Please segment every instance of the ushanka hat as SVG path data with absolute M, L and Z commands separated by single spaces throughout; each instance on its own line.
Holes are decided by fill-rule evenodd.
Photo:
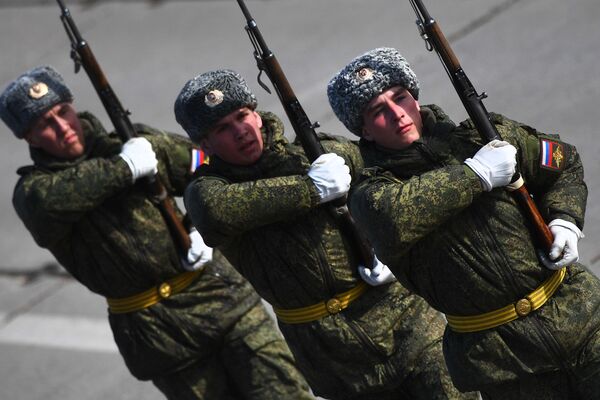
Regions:
M 410 92 L 414 98 L 418 100 L 419 88 L 419 81 L 406 60 L 395 48 L 376 48 L 357 57 L 335 75 L 328 84 L 327 92 L 330 104 L 337 117 L 346 127 L 350 131 L 358 136 L 362 136 L 363 120 L 363 112 L 371 100 L 390 88 L 396 86 L 401 86 Z
M 192 141 L 199 142 L 221 118 L 242 107 L 256 108 L 257 102 L 255 95 L 251 92 L 243 78 L 233 70 L 221 69 L 200 74 L 186 83 L 175 101 L 174 111 L 176 119 L 189 136 Z
M 62 76 L 52 66 L 44 65 L 33 68 L 26 72 L 10 83 L 0 95 L 0 117 L 18 138 L 22 138 L 34 122 L 56 104 L 73 101 L 73 95 L 66 85 Z

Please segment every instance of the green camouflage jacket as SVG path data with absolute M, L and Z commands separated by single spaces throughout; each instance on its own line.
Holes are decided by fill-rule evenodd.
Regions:
M 479 178 L 462 162 L 481 148 L 481 141 L 471 122 L 467 121 L 457 126 L 436 106 L 422 107 L 424 122 L 424 136 L 407 149 L 400 151 L 389 151 L 366 141 L 360 141 L 366 167 L 360 183 L 353 187 L 349 203 L 353 216 L 372 242 L 378 256 L 404 285 L 422 296 L 436 309 L 451 315 L 478 315 L 513 303 L 536 288 L 553 273 L 538 261 L 529 226 L 510 192 L 501 188 L 483 194 Z M 496 328 L 476 333 L 456 333 L 448 329 L 444 338 L 446 361 L 455 385 L 462 390 L 476 390 L 481 385 L 510 380 L 528 374 L 556 370 L 585 350 L 587 337 L 600 328 L 599 297 L 591 294 L 600 290 L 599 281 L 580 264 L 568 268 L 567 276 L 556 294 L 540 309 L 526 317 Z M 580 158 L 574 146 L 561 142 L 558 136 L 545 135 L 526 125 L 492 114 L 492 119 L 503 139 L 516 146 L 518 167 L 545 220 L 560 218 L 574 223 L 582 229 L 587 195 Z M 561 149 L 549 162 L 542 159 L 541 147 L 545 142 Z
M 85 139 L 85 154 L 73 161 L 59 160 L 33 148 L 30 153 L 35 165 L 19 168 L 20 177 L 14 192 L 13 205 L 38 245 L 49 250 L 68 271 L 91 291 L 105 297 L 118 298 L 135 295 L 183 272 L 175 245 L 159 211 L 147 196 L 141 183 L 132 184 L 131 171 L 119 155 L 122 144 L 116 135 L 106 133 L 98 120 L 89 113 L 80 113 Z M 184 291 L 145 310 L 126 314 L 110 314 L 109 318 L 116 342 L 132 374 L 140 379 L 148 379 L 177 370 L 213 353 L 223 333 L 260 299 L 252 288 L 216 251 L 214 261 L 208 264 L 201 276 Z M 180 196 L 191 177 L 191 143 L 181 136 L 156 130 L 138 123 L 134 129 L 150 141 L 159 161 L 159 172 L 168 191 L 175 196 Z
M 275 307 L 289 309 L 313 305 L 356 286 L 360 279 L 357 272 L 358 258 L 326 209 L 319 205 L 319 198 L 314 185 L 306 173 L 310 165 L 300 146 L 288 143 L 283 134 L 283 124 L 274 114 L 262 112 L 265 151 L 257 163 L 248 167 L 234 166 L 212 156 L 210 165 L 200 167 L 198 178 L 186 190 L 184 200 L 192 220 L 210 246 L 217 246 L 234 266 L 249 280 L 260 295 Z M 441 315 L 427 306 L 425 302 L 396 283 L 371 288 L 342 312 L 314 322 L 293 325 L 279 322 L 279 326 L 295 357 L 299 368 L 307 379 L 315 394 L 329 398 L 348 398 L 359 393 L 374 393 L 392 389 L 410 373 L 411 364 L 427 346 L 440 340 L 444 325 Z M 334 152 L 344 157 L 354 175 L 363 167 L 357 145 L 346 139 L 323 135 L 320 141 L 327 152 Z

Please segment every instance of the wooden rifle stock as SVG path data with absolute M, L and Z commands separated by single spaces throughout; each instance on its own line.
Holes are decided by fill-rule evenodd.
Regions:
M 428 51 L 435 50 L 439 57 L 468 114 L 485 143 L 497 139 L 502 140 L 485 107 L 482 100 L 487 97 L 486 93 L 478 94 L 462 68 L 456 56 L 436 21 L 430 15 L 421 0 L 409 0 L 417 16 L 417 23 L 421 37 L 426 41 Z M 509 189 L 530 222 L 535 239 L 543 250 L 549 251 L 553 242 L 553 236 L 522 180 L 518 172 L 513 179 Z
M 260 79 L 262 72 L 266 73 L 274 88 L 293 128 L 310 162 L 312 162 L 325 152 L 314 129 L 320 125 L 311 123 L 295 94 L 277 59 L 268 47 L 255 21 L 250 14 L 243 0 L 237 1 L 248 23 L 245 28 L 254 47 L 254 56 L 259 70 L 258 81 L 261 87 L 270 93 L 269 89 Z M 341 230 L 351 241 L 354 248 L 358 251 L 363 265 L 368 268 L 373 268 L 374 254 L 371 246 L 366 238 L 357 227 L 346 205 L 346 199 L 342 198 L 327 204 L 329 212 L 333 215 Z
M 71 43 L 71 57 L 75 64 L 75 72 L 77 73 L 82 65 L 88 75 L 117 133 L 123 142 L 135 137 L 136 133 L 129 118 L 129 112 L 123 108 L 107 79 L 87 42 L 83 39 L 72 18 L 69 10 L 61 0 L 57 0 L 61 11 L 61 19 Z M 180 255 L 187 261 L 187 253 L 191 245 L 189 235 L 183 223 L 177 216 L 172 200 L 168 195 L 167 191 L 156 175 L 145 178 L 145 183 L 170 231 L 177 245 Z

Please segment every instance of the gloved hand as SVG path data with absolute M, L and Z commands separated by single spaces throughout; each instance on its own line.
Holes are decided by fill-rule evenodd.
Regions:
M 365 267 L 361 265 L 358 266 L 358 270 L 361 277 L 365 282 L 372 286 L 377 286 L 392 282 L 396 280 L 395 276 L 392 273 L 389 268 L 374 256 L 374 267 L 371 269 Z
M 577 226 L 570 222 L 560 219 L 553 219 L 548 225 L 551 231 L 554 236 L 554 240 L 548 255 L 540 252 L 539 257 L 543 264 L 548 268 L 552 270 L 557 270 L 563 267 L 571 265 L 579 260 L 577 244 L 579 240 L 585 236 Z
M 321 204 L 343 196 L 349 191 L 351 179 L 350 171 L 343 158 L 333 153 L 327 153 L 318 157 L 311 165 L 308 171 L 308 175 L 315 185 L 321 200 Z
M 213 249 L 206 245 L 200 234 L 196 229 L 192 229 L 189 235 L 191 241 L 191 245 L 188 251 L 186 259 L 181 262 L 183 268 L 188 271 L 194 271 L 202 267 L 206 263 L 212 260 L 213 253 Z
M 128 165 L 131 171 L 133 178 L 134 183 L 138 178 L 153 175 L 157 173 L 157 167 L 158 161 L 150 143 L 146 138 L 140 137 L 136 137 L 128 140 L 123 146 L 120 154 L 119 155 Z
M 498 140 L 493 140 L 484 146 L 471 158 L 466 159 L 464 163 L 470 167 L 479 177 L 482 183 L 484 191 L 490 191 L 494 188 L 508 185 L 515 172 L 516 166 L 516 148 L 507 142 Z

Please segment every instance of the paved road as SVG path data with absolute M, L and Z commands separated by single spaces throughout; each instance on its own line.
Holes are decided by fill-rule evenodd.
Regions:
M 477 89 L 488 91 L 487 108 L 533 125 L 543 131 L 560 134 L 577 145 L 583 157 L 590 192 L 584 240 L 580 246 L 582 260 L 598 274 L 600 270 L 600 174 L 598 159 L 600 148 L 594 131 L 600 88 L 597 63 L 600 52 L 600 3 L 596 0 L 454 0 L 428 0 L 429 11 L 437 19 Z M 105 303 L 69 278 L 46 251 L 38 249 L 16 216 L 10 203 L 16 168 L 26 163 L 28 151 L 2 124 L 0 128 L 0 310 L 0 398 L 13 400 L 130 399 L 162 399 L 151 384 L 134 381 L 128 374 L 114 346 L 105 320 Z M 132 111 L 132 119 L 181 133 L 172 115 L 173 101 L 186 80 L 203 71 L 221 67 L 233 68 L 244 75 L 258 95 L 261 107 L 283 113 L 276 97 L 266 94 L 255 82 L 256 71 L 242 16 L 234 1 L 159 1 L 67 2 L 84 37 L 88 40 L 122 103 Z M 247 4 L 310 116 L 331 133 L 345 132 L 329 110 L 324 87 L 331 75 L 356 55 L 376 46 L 397 46 L 411 62 L 422 83 L 421 102 L 441 104 L 456 121 L 466 116 L 436 56 L 427 52 L 415 29 L 413 12 L 406 1 L 378 0 L 280 0 L 262 1 L 248 0 Z M 94 111 L 109 126 L 109 122 L 85 74 L 73 74 L 67 38 L 60 23 L 58 7 L 51 1 L 20 1 L 0 0 L 0 83 L 2 87 L 25 69 L 47 62 L 62 71 L 75 94 L 77 107 Z

